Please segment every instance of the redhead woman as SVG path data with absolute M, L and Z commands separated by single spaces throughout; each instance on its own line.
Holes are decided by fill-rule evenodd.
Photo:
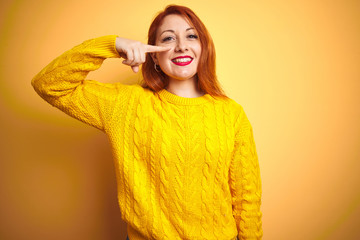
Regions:
M 225 95 L 218 82 L 215 70 L 215 51 L 213 41 L 201 20 L 187 7 L 170 5 L 156 16 L 149 29 L 147 44 L 114 35 L 100 37 L 86 41 L 59 56 L 34 77 L 32 84 L 38 94 L 45 100 L 69 115 L 101 130 L 106 133 L 112 146 L 118 187 L 118 198 L 122 219 L 127 223 L 128 239 L 132 240 L 157 239 L 221 240 L 244 239 L 262 239 L 261 187 L 260 170 L 254 140 L 252 127 L 242 107 L 236 102 Z M 134 72 L 142 71 L 142 83 L 130 85 L 119 83 L 104 83 L 85 79 L 88 73 L 100 68 L 106 58 L 123 58 L 122 63 L 131 67 Z

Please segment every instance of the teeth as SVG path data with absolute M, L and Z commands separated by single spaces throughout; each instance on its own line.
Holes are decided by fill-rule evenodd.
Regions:
M 192 60 L 191 58 L 178 58 L 171 61 L 175 62 L 188 62 Z

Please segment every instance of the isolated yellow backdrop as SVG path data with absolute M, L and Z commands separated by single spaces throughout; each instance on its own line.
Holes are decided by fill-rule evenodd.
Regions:
M 0 152 L 0 240 L 59 239 L 117 240 L 126 238 L 126 224 L 122 222 L 116 198 L 116 186 L 110 146 L 104 133 L 71 118 L 51 106 L 37 96 L 30 83 L 33 76 L 58 55 L 85 40 L 103 35 L 114 34 L 146 42 L 147 29 L 156 13 L 171 3 L 183 4 L 193 9 L 203 21 L 213 37 L 217 52 L 217 69 L 219 79 L 227 94 L 243 106 L 252 124 L 260 162 L 263 191 L 262 205 L 264 236 L 265 240 L 342 239 L 360 239 L 360 123 L 360 0 L 313 0 L 235 1 L 225 0 L 175 1 L 155 0 L 149 1 L 41 0 L 5 1 L 0 2 L 0 125 L 1 129 Z M 101 69 L 89 74 L 88 78 L 104 82 L 134 83 L 142 76 L 135 74 L 118 59 L 105 60 Z

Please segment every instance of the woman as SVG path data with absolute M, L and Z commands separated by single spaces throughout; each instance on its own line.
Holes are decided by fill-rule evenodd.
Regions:
M 241 106 L 233 100 L 225 96 L 218 83 L 215 72 L 215 51 L 210 35 L 201 21 L 190 9 L 182 6 L 171 5 L 158 15 L 150 26 L 147 45 L 139 42 L 115 36 L 106 36 L 86 41 L 61 55 L 41 71 L 31 82 L 40 96 L 54 106 L 74 117 L 103 131 L 108 135 L 113 151 L 118 187 L 118 199 L 123 220 L 128 223 L 128 236 L 130 240 L 143 239 L 261 239 L 262 233 L 261 210 L 261 179 L 252 128 Z M 106 84 L 84 79 L 89 72 L 98 69 L 106 58 L 124 57 L 123 62 L 137 72 L 142 64 L 143 85 Z

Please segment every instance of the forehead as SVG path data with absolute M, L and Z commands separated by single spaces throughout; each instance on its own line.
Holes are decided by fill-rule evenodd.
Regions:
M 160 33 L 165 30 L 185 30 L 189 28 L 193 27 L 186 18 L 180 15 L 175 14 L 171 14 L 164 17 L 164 18 L 158 29 L 159 30 L 158 32 Z

